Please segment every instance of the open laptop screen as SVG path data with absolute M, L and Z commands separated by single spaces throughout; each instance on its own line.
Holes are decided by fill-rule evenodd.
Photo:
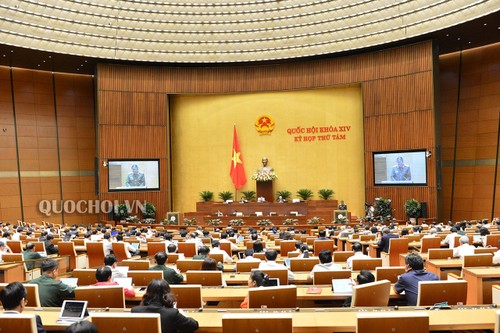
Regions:
M 68 321 L 77 321 L 82 320 L 88 315 L 87 310 L 87 301 L 83 301 L 65 300 L 62 305 L 61 311 L 60 313 L 59 320 Z

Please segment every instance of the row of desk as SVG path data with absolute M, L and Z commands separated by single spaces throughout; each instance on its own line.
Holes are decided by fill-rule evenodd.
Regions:
M 451 310 L 429 311 L 412 307 L 401 307 L 398 311 L 391 307 L 377 308 L 314 309 L 282 310 L 230 310 L 226 309 L 195 311 L 186 311 L 186 315 L 198 321 L 200 328 L 195 332 L 199 333 L 212 332 L 222 332 L 222 316 L 227 313 L 235 313 L 239 314 L 250 313 L 259 313 L 276 314 L 291 313 L 294 333 L 307 332 L 356 332 L 357 314 L 371 312 L 383 314 L 397 311 L 401 314 L 419 312 L 426 312 L 429 316 L 430 330 L 434 331 L 443 330 L 493 330 L 495 326 L 496 309 L 489 306 L 473 307 L 466 307 L 456 307 Z M 51 308 L 39 309 L 29 308 L 22 313 L 29 314 L 37 314 L 41 316 L 44 327 L 49 331 L 64 331 L 67 325 L 56 323 L 60 310 L 59 308 Z M 125 311 L 111 308 L 110 312 L 123 312 Z M 103 312 L 103 309 L 91 310 L 90 315 L 94 312 Z M 121 330 L 117 327 L 117 332 Z

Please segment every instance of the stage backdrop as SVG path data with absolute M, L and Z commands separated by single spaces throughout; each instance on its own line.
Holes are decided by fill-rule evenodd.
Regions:
M 345 200 L 354 216 L 364 216 L 363 206 L 365 199 L 365 177 L 362 98 L 360 85 L 297 91 L 215 95 L 170 95 L 172 146 L 172 183 L 173 207 L 178 211 L 188 212 L 195 210 L 195 202 L 200 201 L 199 192 L 206 190 L 214 192 L 215 200 L 219 200 L 216 195 L 222 191 L 236 192 L 229 175 L 233 138 L 233 124 L 236 126 L 247 179 L 246 185 L 237 192 L 237 200 L 241 199 L 241 191 L 256 190 L 252 175 L 261 164 L 262 156 L 268 157 L 270 166 L 274 168 L 278 178 L 274 182 L 274 191 L 287 190 L 293 193 L 293 198 L 297 198 L 296 191 L 302 188 L 311 189 L 315 194 L 313 199 L 319 199 L 317 191 L 323 188 L 329 188 L 335 191 L 334 199 Z M 256 120 L 263 115 L 270 116 L 274 122 L 274 130 L 268 135 L 261 135 L 255 128 Z

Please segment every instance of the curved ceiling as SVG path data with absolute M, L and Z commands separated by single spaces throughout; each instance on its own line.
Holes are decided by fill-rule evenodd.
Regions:
M 0 2 L 0 40 L 4 45 L 77 56 L 108 60 L 193 64 L 228 63 L 279 60 L 325 55 L 388 44 L 426 35 L 498 12 L 500 0 L 325 0 L 220 0 L 216 1 L 200 0 L 178 0 L 174 2 L 163 0 L 8 0 Z

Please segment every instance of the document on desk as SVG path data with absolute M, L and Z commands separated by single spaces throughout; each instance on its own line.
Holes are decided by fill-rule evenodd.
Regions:
M 321 294 L 322 290 L 321 288 L 315 287 L 310 287 L 306 290 L 306 294 Z

